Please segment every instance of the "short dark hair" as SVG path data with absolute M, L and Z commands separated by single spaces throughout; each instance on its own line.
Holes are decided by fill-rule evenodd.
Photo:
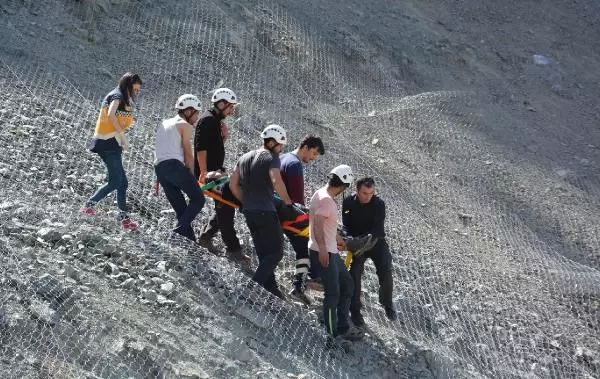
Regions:
M 370 177 L 364 177 L 356 181 L 356 188 L 358 189 L 363 185 L 369 188 L 373 187 L 375 184 L 374 178 Z
M 335 174 L 330 174 L 328 184 L 333 187 L 342 187 L 342 186 L 346 188 L 349 187 L 349 184 L 344 182 Z
M 317 148 L 318 151 L 320 155 L 324 155 L 325 153 L 325 149 L 322 141 L 320 137 L 315 135 L 309 134 L 307 134 L 302 138 L 300 142 L 299 149 L 302 149 L 305 145 L 308 149 Z
M 142 85 L 142 81 L 139 75 L 131 72 L 126 72 L 119 80 L 118 86 L 124 98 L 124 103 L 129 104 L 129 95 L 133 90 L 133 85 L 138 84 Z

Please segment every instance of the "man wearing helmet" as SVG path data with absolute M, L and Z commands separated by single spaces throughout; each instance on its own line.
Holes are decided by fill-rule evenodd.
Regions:
M 267 290 L 276 296 L 283 299 L 284 295 L 279 288 L 275 276 L 275 270 L 283 256 L 283 232 L 273 199 L 273 190 L 277 193 L 287 207 L 293 205 L 281 177 L 279 155 L 283 150 L 286 143 L 286 132 L 280 125 L 268 125 L 260 135 L 263 141 L 263 147 L 244 154 L 238 161 L 230 181 L 230 188 L 237 199 L 243 203 L 243 212 L 252 237 L 259 263 L 253 279 Z
M 350 304 L 354 288 L 353 281 L 342 260 L 337 248 L 339 238 L 337 233 L 338 217 L 337 205 L 334 198 L 341 194 L 353 181 L 352 169 L 346 165 L 341 165 L 334 168 L 330 173 L 329 180 L 327 184 L 315 192 L 311 199 L 309 213 L 310 237 L 308 247 L 312 253 L 318 254 L 321 274 L 324 286 L 324 296 L 323 311 L 327 332 L 331 338 L 340 338 L 348 340 L 357 340 L 362 338 L 362 332 L 350 326 L 348 318 Z
M 195 234 L 192 227 L 193 221 L 204 205 L 205 199 L 193 175 L 194 160 L 190 142 L 193 134 L 194 126 L 198 121 L 201 108 L 198 98 L 190 94 L 185 94 L 179 97 L 175 105 L 178 114 L 174 117 L 162 121 L 156 130 L 155 153 L 155 172 L 169 202 L 175 211 L 177 223 L 173 231 L 196 242 Z M 183 193 L 187 195 L 190 203 L 186 203 Z
M 227 174 L 224 168 L 225 151 L 224 144 L 227 134 L 227 128 L 222 120 L 233 113 L 235 107 L 238 103 L 238 99 L 235 93 L 226 87 L 215 90 L 211 98 L 212 108 L 204 112 L 200 117 L 194 137 L 195 157 L 196 164 L 195 171 L 196 178 L 203 183 L 207 180 L 214 180 Z M 212 237 L 219 231 L 229 254 L 232 258 L 240 260 L 249 260 L 249 257 L 242 253 L 240 243 L 234 227 L 234 208 L 233 208 L 215 200 L 215 213 L 211 216 L 207 225 L 200 237 L 200 243 L 211 250 L 215 250 L 212 244 Z M 222 187 L 222 195 L 224 199 L 233 202 L 238 201 L 232 196 L 228 183 Z
M 355 288 L 350 307 L 352 321 L 355 326 L 360 327 L 364 326 L 365 322 L 360 311 L 362 305 L 360 300 L 361 296 L 361 279 L 366 259 L 371 258 L 375 266 L 379 282 L 379 302 L 384 308 L 386 316 L 391 320 L 396 320 L 396 312 L 393 305 L 392 296 L 393 285 L 392 268 L 392 257 L 385 236 L 384 223 L 386 211 L 384 201 L 375 194 L 375 180 L 370 177 L 360 178 L 356 183 L 356 192 L 344 199 L 342 207 L 342 219 L 344 227 L 350 236 L 359 236 L 367 234 L 371 234 L 376 241 L 373 247 L 359 256 L 354 256 L 350 268 L 350 273 L 353 279 Z

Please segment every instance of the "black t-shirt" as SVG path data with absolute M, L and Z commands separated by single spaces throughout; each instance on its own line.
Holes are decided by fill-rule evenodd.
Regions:
M 217 116 L 215 111 L 211 109 L 204 112 L 201 116 L 195 130 L 194 143 L 195 175 L 197 179 L 200 174 L 199 166 L 197 163 L 197 151 L 206 151 L 206 163 L 208 172 L 212 171 L 223 170 L 225 154 L 224 142 L 221 132 L 221 118 Z

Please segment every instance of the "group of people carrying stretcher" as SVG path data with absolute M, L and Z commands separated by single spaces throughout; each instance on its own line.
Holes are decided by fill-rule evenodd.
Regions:
M 289 140 L 286 130 L 278 124 L 267 125 L 260 134 L 261 146 L 240 156 L 232 172 L 225 170 L 225 143 L 230 133 L 224 119 L 232 114 L 239 102 L 235 93 L 227 88 L 219 88 L 212 93 L 210 109 L 203 110 L 200 100 L 195 95 L 183 94 L 175 103 L 176 114 L 162 121 L 156 128 L 154 169 L 159 183 L 176 215 L 175 232 L 214 252 L 213 238 L 219 231 L 230 259 L 247 261 L 251 258 L 243 251 L 234 226 L 235 209 L 239 209 L 245 217 L 258 259 L 258 266 L 251 279 L 282 300 L 286 297 L 280 289 L 275 276 L 276 267 L 283 257 L 284 246 L 283 235 L 287 237 L 296 254 L 296 264 L 290 296 L 308 305 L 313 301 L 307 294 L 307 283 L 321 283 L 324 289 L 323 312 L 328 334 L 333 338 L 348 340 L 360 340 L 365 321 L 361 313 L 361 278 L 367 258 L 373 259 L 379 281 L 379 300 L 389 320 L 397 319 L 392 298 L 393 285 L 391 253 L 385 237 L 384 223 L 386 211 L 384 201 L 375 194 L 375 181 L 371 176 L 356 180 L 351 167 L 343 164 L 332 168 L 325 184 L 313 194 L 307 208 L 305 204 L 304 166 L 326 152 L 321 137 L 310 134 L 302 137 L 294 151 L 282 153 Z M 109 181 L 96 192 L 81 209 L 81 213 L 91 216 L 95 215 L 94 204 L 116 189 L 120 220 L 123 228 L 131 230 L 139 227 L 129 217 L 125 202 L 127 179 L 122 163 L 122 151 L 128 147 L 124 132 L 131 124 L 133 99 L 141 87 L 141 79 L 135 74 L 127 73 L 121 79 L 118 86 L 106 96 L 102 104 L 90 150 L 99 155 L 107 167 Z M 205 204 L 205 196 L 214 198 L 214 212 L 197 239 L 192 223 Z M 356 191 L 343 199 L 341 227 L 338 218 L 338 209 L 335 199 L 354 183 Z M 344 262 L 339 251 L 349 251 Z

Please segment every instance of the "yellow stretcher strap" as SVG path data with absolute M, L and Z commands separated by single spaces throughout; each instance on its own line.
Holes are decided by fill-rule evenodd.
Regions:
M 224 199 L 217 193 L 213 191 L 207 190 L 202 191 L 206 196 L 214 199 L 215 200 L 225 204 L 233 208 L 240 208 L 236 203 L 231 202 Z M 309 232 L 310 230 L 308 226 L 302 229 L 298 229 L 284 223 L 282 226 L 284 229 L 292 232 L 299 236 L 309 238 Z M 352 261 L 352 252 L 348 251 L 344 261 L 345 268 L 348 270 Z M 341 249 L 341 246 L 337 247 Z
M 345 264 L 346 269 L 349 269 L 352 261 L 353 255 L 351 251 L 347 251 L 347 253 L 344 262 L 344 266 Z

